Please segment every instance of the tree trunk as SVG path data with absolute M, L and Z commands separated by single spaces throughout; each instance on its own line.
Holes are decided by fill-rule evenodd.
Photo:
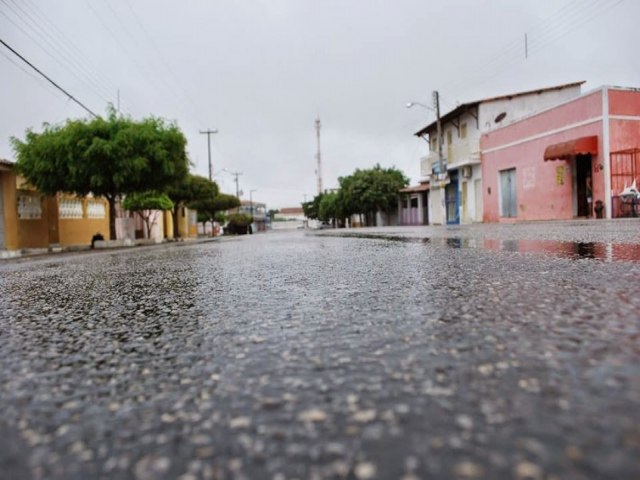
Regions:
M 116 211 L 115 207 L 116 201 L 115 203 L 116 198 L 115 195 L 108 195 L 107 198 L 109 206 L 109 240 L 116 240 Z
M 149 214 L 145 217 L 143 217 L 144 222 L 146 230 L 146 238 L 149 239 L 151 238 L 151 230 L 152 226 L 151 219 L 151 214 Z
M 174 240 L 179 238 L 178 213 L 180 206 L 177 202 L 174 206 L 172 213 L 173 221 Z

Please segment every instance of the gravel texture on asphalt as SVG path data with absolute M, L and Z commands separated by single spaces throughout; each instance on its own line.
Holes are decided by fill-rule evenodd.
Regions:
M 51 257 L 0 265 L 0 477 L 4 479 L 206 479 L 241 478 L 452 479 L 541 479 L 640 478 L 640 264 L 563 256 L 372 239 L 311 236 L 296 232 L 247 236 L 236 241 L 64 258 Z M 622 232 L 619 238 L 593 234 L 594 241 L 633 242 L 632 233 Z M 492 238 L 516 236 L 495 230 Z M 525 227 L 519 237 L 531 237 Z

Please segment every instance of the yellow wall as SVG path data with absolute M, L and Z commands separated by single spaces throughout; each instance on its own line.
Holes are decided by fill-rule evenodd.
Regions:
M 105 239 L 109 239 L 109 206 L 106 200 L 92 198 L 92 199 L 85 198 L 82 200 L 83 206 L 83 219 L 57 219 L 57 200 L 56 203 L 56 217 L 59 234 L 59 238 L 58 242 L 63 246 L 80 245 L 90 245 L 92 238 L 95 234 L 100 233 Z M 91 201 L 103 203 L 105 207 L 105 218 L 99 219 L 88 218 L 87 211 L 89 202 Z M 71 196 L 60 196 L 57 198 L 78 198 Z
M 54 197 L 48 197 L 38 194 L 41 204 L 41 217 L 37 219 L 18 219 L 18 198 L 20 194 L 36 194 L 35 190 L 24 184 L 23 179 L 11 171 L 0 171 L 0 182 L 2 182 L 3 208 L 5 227 L 5 249 L 12 250 L 35 248 L 48 248 L 52 244 L 60 244 L 64 246 L 77 245 L 90 245 L 93 235 L 99 232 L 107 239 L 109 238 L 108 201 L 95 199 L 83 199 L 83 219 L 58 219 L 58 198 Z M 87 219 L 87 206 L 90 201 L 99 201 L 105 204 L 105 219 Z M 62 195 L 59 198 L 76 198 Z
M 178 230 L 180 238 L 185 238 L 189 237 L 189 224 L 188 220 L 189 214 L 189 210 L 185 207 L 180 207 L 178 211 Z
M 42 209 L 40 219 L 17 219 L 18 249 L 41 248 L 48 248 L 49 244 L 49 217 L 50 205 L 44 196 L 37 194 L 40 199 L 41 209 Z M 16 200 L 13 204 L 16 211 L 17 218 L 17 198 L 21 193 L 30 194 L 37 193 L 32 190 L 21 189 L 16 191 Z
M 173 239 L 174 235 L 173 226 L 173 220 L 172 211 L 168 210 L 164 212 L 164 237 L 167 239 Z
M 14 173 L 9 171 L 0 171 L 0 181 L 2 184 L 3 204 L 4 228 L 5 243 L 4 248 L 8 250 L 16 250 L 18 247 L 18 230 L 17 207 L 16 177 Z

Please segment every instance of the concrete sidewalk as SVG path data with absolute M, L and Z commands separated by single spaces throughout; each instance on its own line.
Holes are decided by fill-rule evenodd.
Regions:
M 219 236 L 215 237 L 203 237 L 173 240 L 168 240 L 158 243 L 140 239 L 131 241 L 128 243 L 124 241 L 98 241 L 95 249 L 88 245 L 63 247 L 44 249 L 25 249 L 13 251 L 0 250 L 0 262 L 4 263 L 14 261 L 27 260 L 35 258 L 62 257 L 82 255 L 96 255 L 102 253 L 111 253 L 115 251 L 137 251 L 141 248 L 167 248 L 184 246 L 210 242 L 215 241 L 223 241 L 223 237 Z

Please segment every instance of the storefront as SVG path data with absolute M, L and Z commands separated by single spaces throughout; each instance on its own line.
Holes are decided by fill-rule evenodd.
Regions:
M 640 90 L 614 87 L 603 87 L 517 122 L 484 134 L 481 138 L 484 216 L 484 222 L 503 222 L 601 217 L 613 218 L 628 210 L 620 209 L 620 193 L 636 179 L 640 184 L 640 157 L 633 148 L 640 146 Z

